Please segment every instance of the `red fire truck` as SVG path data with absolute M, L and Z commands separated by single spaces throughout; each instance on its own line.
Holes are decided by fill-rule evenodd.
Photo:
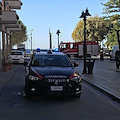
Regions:
M 80 42 L 62 42 L 60 45 L 60 52 L 62 52 L 68 55 L 68 57 L 83 57 L 83 50 L 84 46 L 83 48 L 84 42 L 84 41 Z M 87 56 L 90 57 L 93 55 L 94 56 L 98 55 L 99 53 L 99 43 L 94 41 L 86 41 L 86 46 L 87 44 L 86 50 L 87 48 L 86 52 L 87 50 Z

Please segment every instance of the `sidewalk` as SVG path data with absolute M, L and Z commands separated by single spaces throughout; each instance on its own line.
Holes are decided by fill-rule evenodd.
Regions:
M 102 61 L 97 59 L 98 60 L 95 60 L 93 71 L 93 74 L 82 74 L 83 70 L 83 60 L 77 60 L 78 63 L 79 61 L 79 65 L 76 69 L 80 74 L 85 82 L 86 82 L 92 85 L 100 90 L 112 98 L 112 99 L 117 101 L 120 102 L 120 69 L 116 69 L 116 66 L 115 61 L 111 61 L 108 59 Z
M 6 72 L 3 72 L 2 67 L 1 65 L 0 68 L 0 95 L 2 93 L 4 89 L 10 81 L 17 71 L 18 70 L 18 66 L 14 65 L 12 65 L 12 69 Z

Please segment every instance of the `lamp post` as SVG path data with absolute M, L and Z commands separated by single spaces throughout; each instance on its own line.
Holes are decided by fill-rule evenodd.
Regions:
M 83 11 L 81 16 L 78 18 L 83 18 L 84 22 L 84 44 L 83 49 L 84 47 L 83 54 L 84 63 L 83 70 L 83 74 L 87 72 L 86 69 L 86 53 L 87 55 L 86 46 L 86 16 L 91 16 L 89 13 L 88 9 L 87 8 L 85 12 Z
M 50 31 L 50 30 L 49 28 L 49 32 L 50 42 L 50 49 L 52 49 L 52 38 L 51 40 L 52 35 Z
M 32 51 L 32 31 L 34 30 L 31 30 L 31 53 Z
M 120 43 L 119 36 L 119 32 L 120 30 L 114 30 L 117 32 L 117 36 L 119 49 L 120 51 Z
M 59 31 L 58 29 L 56 34 L 58 35 L 58 50 L 60 46 L 59 45 L 59 37 L 60 29 Z

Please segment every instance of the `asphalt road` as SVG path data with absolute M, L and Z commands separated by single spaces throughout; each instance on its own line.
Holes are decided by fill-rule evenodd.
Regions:
M 62 98 L 56 97 L 52 98 L 48 97 L 36 97 L 31 100 L 26 99 L 24 92 L 24 80 L 25 70 L 23 65 L 18 65 L 18 69 L 15 73 L 14 75 L 7 83 L 0 94 L 0 120 L 50 120 L 120 120 L 120 104 L 114 101 L 92 87 L 87 84 L 83 82 L 82 83 L 82 91 L 81 98 L 79 99 L 68 98 L 60 97 Z

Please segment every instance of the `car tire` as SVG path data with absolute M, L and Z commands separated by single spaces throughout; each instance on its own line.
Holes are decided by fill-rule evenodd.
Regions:
M 32 97 L 32 96 L 28 87 L 27 88 L 27 84 L 25 84 L 25 91 L 26 97 L 27 99 L 31 99 Z
M 31 99 L 32 97 L 32 96 L 28 89 L 26 88 L 25 89 L 26 98 L 28 99 Z

